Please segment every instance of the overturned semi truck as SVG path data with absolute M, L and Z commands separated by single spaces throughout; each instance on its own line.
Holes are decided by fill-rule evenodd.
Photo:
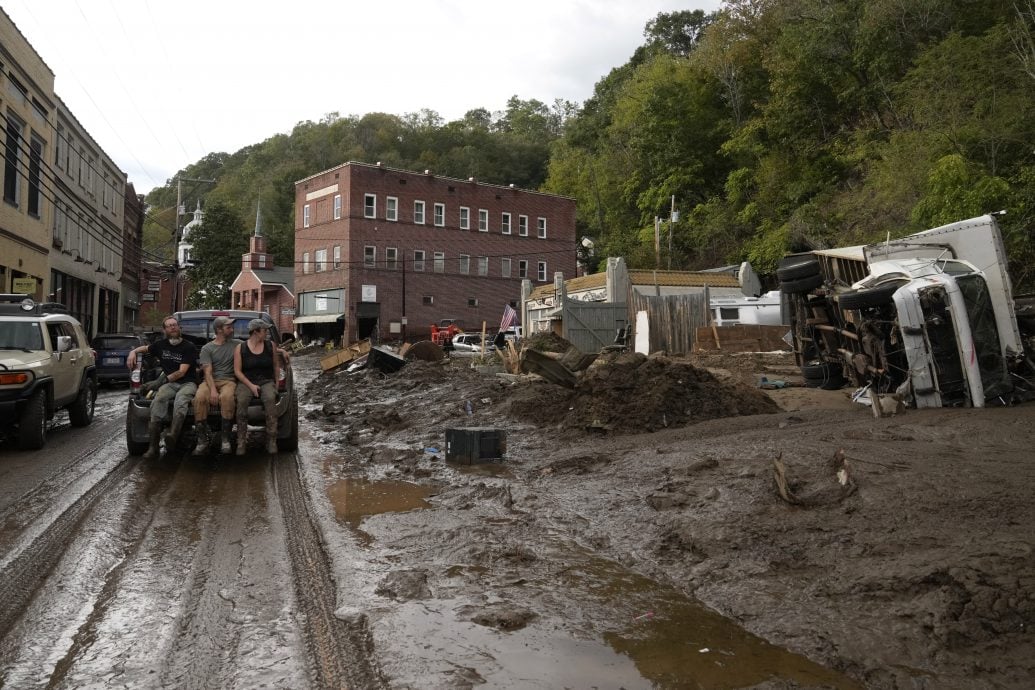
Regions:
M 1004 246 L 995 215 L 986 215 L 874 245 L 821 250 L 784 257 L 777 271 L 792 327 L 794 353 L 807 384 L 833 389 L 852 384 L 878 394 L 894 394 L 907 404 L 918 407 L 1007 405 L 1035 399 L 1035 314 L 1035 298 L 1014 298 L 1008 273 Z

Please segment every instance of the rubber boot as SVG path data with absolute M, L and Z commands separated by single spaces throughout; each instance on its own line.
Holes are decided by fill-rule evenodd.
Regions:
M 150 420 L 148 428 L 149 440 L 149 446 L 146 452 L 144 453 L 143 458 L 148 460 L 157 458 L 159 454 L 159 444 L 163 427 L 163 422 L 156 420 Z
M 174 450 L 185 422 L 185 413 L 175 413 L 170 427 L 165 437 L 165 447 L 167 452 L 171 452 Z
M 266 451 L 271 454 L 276 454 L 278 450 L 276 438 L 277 438 L 278 420 L 277 416 L 275 412 L 266 412 Z
M 229 454 L 232 452 L 231 441 L 231 436 L 233 424 L 233 420 L 222 418 L 221 421 L 221 439 L 220 454 Z
M 207 423 L 196 423 L 195 428 L 197 439 L 197 444 L 193 451 L 192 455 L 196 457 L 204 456 L 208 453 L 210 442 L 210 435 Z
M 246 452 L 247 430 L 247 422 L 246 418 L 238 418 L 237 425 L 237 445 L 235 454 L 238 456 L 244 456 Z

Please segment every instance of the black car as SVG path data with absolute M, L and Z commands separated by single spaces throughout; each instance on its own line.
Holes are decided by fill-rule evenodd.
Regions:
M 96 363 L 97 379 L 99 383 L 104 384 L 115 382 L 129 382 L 131 373 L 125 363 L 130 350 L 148 343 L 145 339 L 132 333 L 112 333 L 110 334 L 99 334 L 92 339 L 91 346 L 96 354 Z

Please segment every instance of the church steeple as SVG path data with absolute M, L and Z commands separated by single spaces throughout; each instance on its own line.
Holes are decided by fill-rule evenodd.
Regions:
M 262 236 L 261 209 L 261 200 L 257 205 L 255 227 L 253 235 L 249 238 L 249 252 L 242 257 L 242 268 L 254 270 L 273 269 L 273 262 L 272 257 L 267 254 L 266 243 L 266 238 Z

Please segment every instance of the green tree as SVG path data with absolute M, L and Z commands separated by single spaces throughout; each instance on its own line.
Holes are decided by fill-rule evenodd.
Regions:
M 241 270 L 241 256 L 248 251 L 248 230 L 240 215 L 228 205 L 220 202 L 208 204 L 202 224 L 191 232 L 189 239 L 193 245 L 192 256 L 193 266 L 185 272 L 191 285 L 186 304 L 191 308 L 228 308 L 230 304 L 230 286 Z

